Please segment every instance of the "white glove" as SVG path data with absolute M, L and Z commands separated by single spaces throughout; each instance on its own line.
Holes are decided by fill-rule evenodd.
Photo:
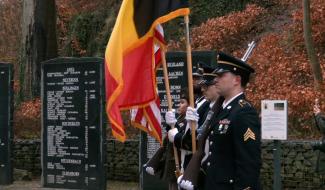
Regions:
M 166 123 L 170 126 L 174 126 L 175 125 L 177 121 L 175 115 L 175 109 L 172 109 L 172 111 L 167 111 L 165 115 L 165 119 Z
M 194 187 L 191 181 L 185 180 L 181 180 L 179 184 L 180 187 L 187 190 L 193 190 L 194 188 Z
M 187 107 L 186 115 L 185 119 L 189 121 L 191 121 L 198 122 L 199 118 L 199 116 L 196 109 L 191 107 Z
M 183 175 L 180 175 L 177 179 L 177 183 L 179 186 L 182 180 Z
M 146 172 L 151 175 L 155 175 L 154 169 L 151 167 L 146 167 Z
M 178 133 L 178 129 L 176 128 L 172 128 L 174 129 L 170 129 L 168 132 L 168 138 L 171 143 L 175 142 L 174 141 L 174 138 L 177 133 Z

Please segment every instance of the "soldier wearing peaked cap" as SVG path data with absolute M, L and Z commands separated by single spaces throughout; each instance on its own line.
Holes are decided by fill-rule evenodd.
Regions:
M 197 67 L 193 73 L 192 75 L 193 81 L 193 86 L 195 102 L 195 107 L 199 108 L 202 105 L 206 102 L 204 95 L 204 92 L 202 90 L 201 85 L 203 78 L 203 74 L 204 70 L 202 66 L 206 65 L 204 64 L 206 63 L 200 62 L 197 65 Z
M 188 108 L 186 115 L 186 117 L 191 114 L 187 114 L 193 111 L 198 113 L 199 118 L 195 121 L 195 116 L 188 117 L 194 119 L 188 119 L 195 122 L 198 127 L 196 131 L 197 137 L 197 150 L 192 157 L 190 161 L 188 166 L 181 177 L 178 178 L 178 183 L 181 188 L 187 181 L 191 181 L 196 185 L 202 183 L 202 178 L 198 176 L 200 176 L 200 167 L 202 156 L 204 153 L 204 144 L 206 137 L 209 132 L 207 132 L 210 121 L 213 117 L 213 115 L 217 115 L 217 114 L 221 109 L 221 103 L 223 102 L 223 98 L 219 96 L 218 91 L 215 85 L 215 80 L 214 80 L 217 75 L 212 72 L 216 69 L 216 64 L 215 66 L 211 65 L 213 66 L 208 66 L 204 67 L 203 79 L 201 85 L 206 87 L 205 96 L 208 102 L 207 106 L 200 115 L 200 109 L 196 110 L 191 110 L 193 109 Z
M 244 90 L 249 80 L 250 73 L 254 73 L 254 69 L 246 63 L 236 58 L 224 53 L 218 53 L 218 67 L 213 73 L 218 75 L 215 79 L 215 84 L 218 91 L 225 99 L 222 105 L 223 109 L 214 120 L 211 125 L 211 131 L 206 142 L 206 149 L 205 155 L 202 160 L 202 167 L 206 175 L 203 189 L 208 190 L 212 189 L 225 190 L 239 190 L 246 189 L 257 190 L 261 189 L 259 178 L 261 163 L 261 140 L 260 123 L 256 109 L 245 99 Z
M 201 101 L 204 103 L 199 104 L 195 107 L 199 116 L 198 126 L 201 126 L 205 120 L 207 114 L 209 110 L 209 105 L 217 99 L 219 97 L 214 97 L 216 93 L 214 92 L 216 89 L 214 86 L 214 79 L 216 75 L 211 73 L 216 69 L 216 65 L 212 65 L 202 64 L 202 80 L 200 83 L 201 88 L 204 88 L 204 101 Z
M 214 85 L 214 78 L 216 75 L 211 73 L 217 68 L 215 67 L 211 67 L 203 66 L 202 81 L 200 85 L 205 85 L 207 86 L 207 90 L 205 96 L 205 100 L 203 104 L 198 108 L 197 106 L 195 110 L 196 110 L 198 115 L 193 117 L 195 117 L 199 118 L 198 120 L 199 126 L 203 123 L 206 117 L 210 107 L 212 107 L 218 97 L 217 94 L 217 90 L 215 86 Z M 171 130 L 168 131 L 168 135 L 170 142 L 173 142 L 175 146 L 181 150 L 181 155 L 182 165 L 181 163 L 182 169 L 182 173 L 187 166 L 192 156 L 192 138 L 191 129 L 189 125 L 187 125 L 183 127 L 185 128 L 175 128 Z M 185 93 L 185 97 L 189 94 Z M 181 96 L 182 98 L 183 96 L 184 92 Z M 168 113 L 168 115 L 171 114 L 172 113 Z M 166 121 L 167 123 L 167 119 L 166 117 Z M 185 119 L 185 114 L 184 117 Z

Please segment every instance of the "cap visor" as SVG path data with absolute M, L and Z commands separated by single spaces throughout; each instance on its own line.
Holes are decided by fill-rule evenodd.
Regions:
M 198 73 L 193 73 L 192 76 L 198 77 L 202 77 L 202 75 Z
M 214 71 L 213 73 L 218 75 L 222 75 L 223 73 L 230 72 L 229 70 L 221 69 Z

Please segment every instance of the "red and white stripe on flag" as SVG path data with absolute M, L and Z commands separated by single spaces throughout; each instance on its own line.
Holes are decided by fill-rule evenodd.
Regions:
M 158 89 L 157 92 L 156 98 L 154 101 L 150 102 L 148 106 L 140 108 L 135 108 L 130 110 L 131 114 L 131 121 L 134 126 L 146 132 L 157 140 L 161 143 L 162 143 L 161 117 L 160 104 L 160 100 L 158 94 Z M 154 46 L 155 54 L 155 69 L 157 70 L 161 62 L 161 50 L 160 45 L 166 44 L 165 43 L 163 33 L 163 29 L 160 24 L 156 28 L 155 33 L 155 37 L 157 41 L 159 44 L 155 44 Z

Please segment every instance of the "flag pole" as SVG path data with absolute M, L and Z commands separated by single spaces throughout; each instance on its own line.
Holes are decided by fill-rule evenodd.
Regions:
M 189 98 L 190 103 L 190 107 L 194 108 L 194 96 L 193 87 L 192 68 L 192 61 L 191 46 L 190 42 L 189 25 L 189 17 L 187 14 L 184 18 L 186 29 L 186 43 L 187 61 L 187 66 L 188 80 Z M 195 153 L 196 151 L 196 131 L 194 122 L 191 122 L 191 126 L 192 142 L 192 152 Z
M 168 110 L 171 111 L 172 109 L 172 101 L 170 89 L 167 66 L 165 54 L 165 49 L 161 47 L 161 51 L 162 61 L 164 77 L 165 86 L 167 97 L 168 106 Z M 179 159 L 177 149 L 173 143 L 173 149 L 174 153 L 175 163 L 176 169 L 175 174 L 177 178 L 181 175 L 181 172 L 179 162 L 180 164 Z M 171 127 L 172 129 L 176 126 L 172 125 Z

